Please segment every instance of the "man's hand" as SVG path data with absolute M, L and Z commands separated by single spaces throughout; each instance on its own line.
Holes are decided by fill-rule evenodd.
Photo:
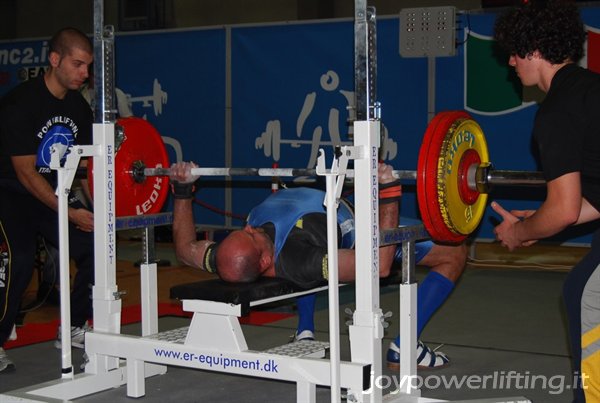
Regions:
M 517 217 L 521 219 L 522 220 L 527 218 L 531 216 L 535 213 L 536 210 L 511 210 L 510 212 L 512 215 Z
M 192 175 L 191 169 L 198 166 L 192 162 L 179 162 L 172 165 L 170 177 L 172 194 L 175 199 L 188 200 L 192 200 L 195 190 L 194 182 L 199 178 L 199 175 Z
M 92 232 L 94 228 L 94 220 L 93 213 L 83 208 L 79 208 L 77 209 L 73 208 L 69 208 L 68 213 L 69 220 L 75 225 L 77 229 L 86 232 Z
M 519 222 L 533 215 L 536 211 L 532 210 L 513 210 L 509 212 L 506 210 L 496 202 L 492 202 L 491 205 L 492 209 L 502 217 L 503 221 L 499 225 L 494 228 L 494 232 L 498 241 L 500 241 L 502 245 L 506 247 L 511 251 L 519 247 L 529 246 L 536 242 L 535 240 L 522 241 L 518 236 L 516 227 Z
M 198 166 L 193 162 L 179 162 L 171 165 L 171 169 L 170 180 L 178 182 L 184 184 L 188 184 L 193 183 L 201 176 L 197 175 L 193 175 L 190 170 Z
M 402 189 L 400 181 L 394 177 L 392 167 L 383 163 L 379 163 L 378 170 L 379 192 L 379 205 L 392 204 L 396 204 L 400 201 L 402 194 Z
M 378 175 L 379 183 L 382 184 L 388 183 L 392 182 L 396 180 L 393 175 L 393 171 L 391 166 L 381 162 L 378 167 Z

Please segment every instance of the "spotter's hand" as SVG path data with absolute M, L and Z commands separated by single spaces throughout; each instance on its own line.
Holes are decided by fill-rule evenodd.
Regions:
M 74 208 L 68 208 L 68 215 L 69 219 L 76 227 L 78 229 L 85 232 L 92 232 L 94 227 L 94 222 L 93 213 L 85 209 L 81 208 L 76 209 Z
M 527 218 L 534 214 L 536 211 L 528 210 L 513 210 L 509 212 L 496 202 L 492 202 L 491 206 L 494 211 L 502 217 L 503 221 L 493 229 L 497 240 L 501 242 L 501 244 L 509 249 L 509 251 L 512 251 L 519 247 L 529 246 L 536 242 L 536 240 L 523 240 L 518 237 L 517 230 L 517 226 L 522 220 Z

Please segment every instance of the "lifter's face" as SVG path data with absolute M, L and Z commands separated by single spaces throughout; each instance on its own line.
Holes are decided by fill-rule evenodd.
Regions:
M 266 252 L 272 255 L 274 251 L 273 243 L 271 239 L 265 232 L 262 228 L 256 228 L 249 225 L 246 225 L 242 231 L 243 236 L 247 237 L 250 241 L 261 254 Z

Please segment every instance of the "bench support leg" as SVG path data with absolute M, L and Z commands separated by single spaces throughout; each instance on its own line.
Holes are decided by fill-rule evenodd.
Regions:
M 195 312 L 184 344 L 219 350 L 239 352 L 249 350 L 237 316 L 212 314 Z

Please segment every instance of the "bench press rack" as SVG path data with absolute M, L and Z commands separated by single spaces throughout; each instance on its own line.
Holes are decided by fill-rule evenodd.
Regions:
M 322 152 L 317 172 L 326 176 L 329 256 L 337 256 L 335 215 L 346 159 L 353 159 L 355 172 L 356 240 L 356 307 L 350 327 L 351 361 L 341 361 L 339 357 L 339 311 L 337 273 L 337 259 L 330 259 L 330 285 L 311 290 L 294 289 L 289 283 L 276 279 L 263 279 L 252 285 L 225 285 L 235 290 L 227 299 L 222 292 L 217 301 L 197 295 L 193 285 L 174 286 L 171 295 L 182 299 L 184 310 L 194 312 L 190 327 L 159 333 L 156 304 L 156 264 L 148 252 L 140 268 L 142 279 L 142 336 L 120 334 L 121 302 L 116 280 L 116 222 L 114 201 L 115 153 L 112 59 L 113 32 L 102 25 L 103 5 L 101 0 L 94 0 L 95 53 L 95 86 L 98 90 L 96 118 L 100 121 L 93 126 L 93 146 L 73 147 L 62 167 L 54 154 L 52 164 L 58 175 L 60 258 L 61 282 L 68 284 L 68 234 L 66 196 L 80 157 L 93 156 L 94 163 L 95 284 L 93 288 L 94 330 L 86 333 L 85 349 L 88 360 L 84 373 L 75 375 L 71 363 L 69 301 L 66 289 L 61 295 L 63 366 L 61 379 L 1 394 L 2 402 L 63 402 L 127 384 L 127 397 L 144 397 L 146 378 L 166 373 L 168 365 L 296 382 L 297 386 L 297 402 L 316 403 L 316 385 L 331 385 L 331 402 L 340 401 L 340 388 L 347 388 L 347 400 L 353 402 L 428 402 L 436 400 L 421 398 L 419 389 L 412 388 L 385 396 L 371 382 L 382 374 L 383 313 L 381 309 L 378 248 L 386 242 L 403 244 L 402 278 L 400 288 L 401 380 L 416 377 L 416 292 L 414 246 L 415 240 L 428 237 L 422 226 L 386 230 L 381 238 L 378 220 L 378 186 L 377 173 L 381 126 L 375 98 L 375 15 L 366 6 L 366 0 L 355 0 L 355 55 L 356 99 L 353 146 L 344 148 L 334 160 L 330 172 L 324 169 L 324 157 Z M 323 359 L 328 343 L 312 342 L 291 343 L 302 347 L 290 354 L 290 345 L 261 352 L 249 350 L 237 318 L 246 313 L 251 306 L 326 289 L 329 293 L 330 309 L 330 360 Z
M 114 137 L 112 124 L 94 124 L 94 146 L 74 147 L 63 167 L 57 166 L 58 152 L 53 153 L 53 167 L 58 171 L 59 187 L 60 222 L 66 223 L 67 191 L 81 156 L 94 155 L 94 189 L 108 189 L 104 192 L 95 191 L 95 241 L 94 330 L 86 333 L 86 353 L 89 359 L 83 374 L 74 375 L 70 361 L 70 348 L 63 355 L 63 379 L 11 392 L 1 396 L 26 401 L 45 401 L 68 400 L 127 384 L 127 396 L 140 397 L 145 394 L 144 378 L 166 373 L 166 364 L 297 382 L 297 401 L 315 402 L 316 385 L 329 385 L 331 381 L 331 366 L 328 360 L 314 359 L 325 355 L 326 342 L 292 343 L 301 348 L 290 354 L 289 345 L 263 352 L 249 351 L 237 318 L 246 313 L 250 306 L 322 290 L 326 287 L 310 290 L 288 289 L 291 285 L 277 279 L 265 279 L 247 288 L 265 293 L 236 303 L 230 300 L 223 301 L 199 300 L 197 295 L 183 301 L 184 310 L 195 312 L 190 327 L 163 333 L 157 332 L 157 313 L 149 307 L 156 298 L 156 264 L 149 253 L 141 266 L 144 321 L 141 337 L 120 334 L 120 318 L 121 302 L 116 283 L 116 224 L 113 193 Z M 357 310 L 350 330 L 351 340 L 358 342 L 351 353 L 375 358 L 339 362 L 339 386 L 347 389 L 356 402 L 379 401 L 376 388 L 367 394 L 373 374 L 377 374 L 377 355 L 381 360 L 382 314 L 378 307 L 373 317 L 367 313 L 368 307 L 360 310 L 357 297 Z M 357 212 L 362 207 L 365 214 L 356 214 L 357 227 L 370 220 L 373 231 L 357 231 L 357 262 L 374 259 L 378 247 L 377 204 L 371 204 L 370 191 L 356 195 Z M 363 181 L 360 174 L 354 179 L 357 187 L 367 182 L 372 189 L 376 189 L 377 148 L 377 130 L 366 130 L 356 127 L 356 143 L 362 138 L 373 143 L 367 148 L 355 145 L 356 156 L 370 156 L 355 160 L 357 171 L 369 173 Z M 68 274 L 68 227 L 61 226 L 61 274 Z M 373 267 L 373 270 L 362 270 L 371 281 L 370 290 L 374 289 L 379 300 L 378 266 L 364 266 L 359 263 L 357 267 Z M 61 310 L 63 328 L 70 329 L 68 302 Z M 171 291 L 173 295 L 186 299 L 183 293 L 190 286 L 178 286 Z M 370 250 L 361 247 L 361 237 L 374 247 Z M 360 283 L 361 275 L 357 275 L 357 290 L 367 290 Z M 335 207 L 328 206 L 335 220 Z M 363 128 L 378 124 L 374 122 Z
M 74 147 L 63 167 L 57 166 L 58 153 L 52 154 L 59 179 L 60 222 L 66 223 L 66 201 L 67 191 L 81 156 L 94 155 L 94 189 L 107 189 L 103 192 L 96 191 L 95 206 L 95 241 L 94 330 L 86 333 L 86 353 L 89 358 L 84 374 L 74 375 L 70 363 L 70 349 L 63 356 L 63 377 L 59 380 L 2 395 L 25 401 L 43 401 L 68 400 L 127 384 L 127 396 L 140 397 L 145 393 L 144 378 L 166 373 L 166 364 L 297 382 L 297 401 L 315 402 L 316 385 L 331 385 L 333 372 L 339 376 L 339 386 L 348 389 L 349 398 L 357 402 L 382 401 L 381 391 L 371 387 L 370 380 L 381 373 L 381 340 L 383 336 L 382 313 L 379 307 L 379 279 L 377 261 L 379 243 L 378 208 L 371 195 L 377 195 L 377 178 L 378 122 L 355 122 L 355 146 L 351 149 L 342 149 L 343 155 L 355 155 L 355 170 L 361 173 L 354 178 L 358 189 L 371 188 L 356 194 L 356 228 L 369 227 L 371 231 L 357 231 L 357 308 L 350 330 L 353 360 L 335 363 L 339 371 L 333 371 L 329 360 L 314 358 L 324 356 L 328 344 L 317 342 L 300 342 L 263 352 L 249 351 L 237 318 L 247 312 L 250 306 L 323 290 L 325 286 L 311 290 L 300 290 L 279 279 L 263 279 L 255 285 L 225 285 L 239 289 L 234 294 L 240 301 L 229 299 L 221 292 L 221 300 L 201 299 L 190 291 L 194 287 L 187 285 L 174 287 L 171 294 L 183 300 L 184 310 L 195 312 L 190 327 L 158 334 L 156 306 L 156 264 L 148 247 L 145 260 L 141 266 L 143 318 L 141 337 L 120 334 L 120 318 L 121 302 L 116 283 L 116 224 L 113 193 L 114 161 L 114 126 L 110 124 L 94 124 L 94 146 Z M 410 251 L 413 237 L 423 235 L 424 229 L 405 228 L 387 234 L 393 243 L 409 234 L 404 246 Z M 64 229 L 61 234 L 61 273 L 67 273 L 68 251 L 68 234 Z M 335 201 L 335 190 L 330 189 L 339 175 L 335 172 L 328 176 L 328 196 Z M 63 328 L 70 329 L 68 303 L 62 310 Z M 329 204 L 328 211 L 335 225 L 335 205 Z M 332 307 L 332 314 L 337 318 L 339 310 Z M 337 239 L 330 242 L 337 252 Z M 297 348 L 294 353 L 289 352 L 290 347 Z

